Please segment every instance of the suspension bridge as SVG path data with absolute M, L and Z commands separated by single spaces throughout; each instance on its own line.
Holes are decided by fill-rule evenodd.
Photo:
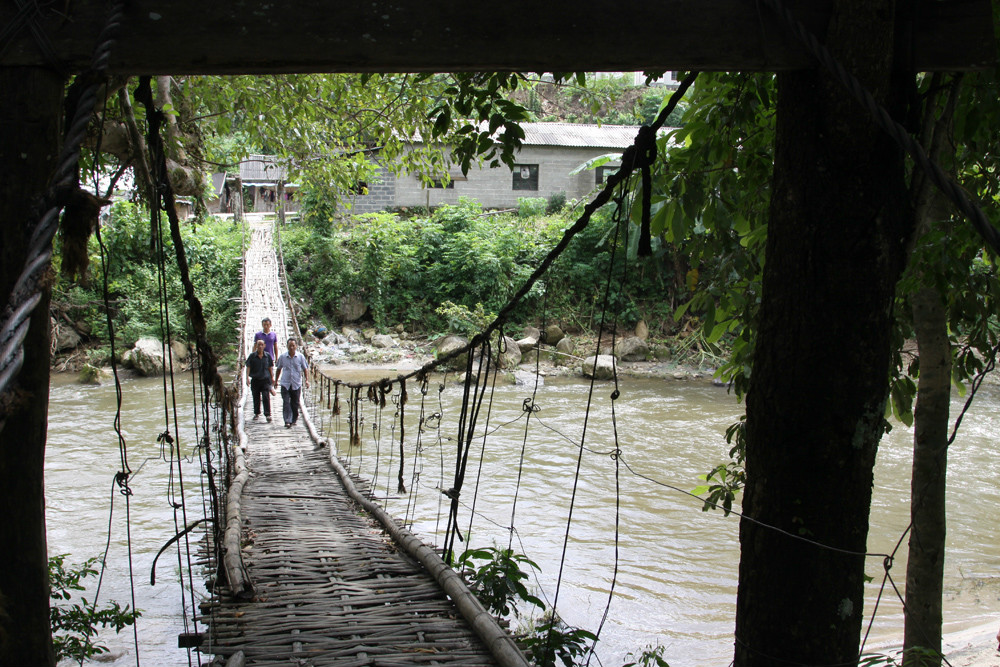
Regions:
M 201 607 L 210 624 L 201 651 L 228 658 L 226 664 L 344 666 L 381 665 L 527 665 L 513 642 L 436 552 L 399 526 L 367 498 L 369 489 L 363 480 L 349 475 L 318 434 L 310 417 L 308 392 L 303 391 L 301 424 L 286 430 L 279 421 L 252 420 L 246 390 L 236 410 L 237 453 L 233 456 L 233 480 L 228 494 L 224 562 L 228 586 L 218 586 L 211 602 Z M 256 326 L 265 315 L 271 319 L 281 346 L 299 332 L 284 292 L 270 221 L 249 223 L 249 243 L 245 254 L 243 350 L 250 350 Z M 276 415 L 280 412 L 280 397 L 274 397 Z

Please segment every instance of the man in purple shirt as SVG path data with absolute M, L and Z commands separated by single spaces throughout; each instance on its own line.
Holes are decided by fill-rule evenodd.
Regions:
M 276 348 L 277 350 L 277 337 L 276 333 L 271 331 L 271 322 L 270 318 L 266 317 L 262 319 L 262 331 L 255 332 L 254 341 L 255 346 L 257 340 L 264 340 L 265 344 L 265 352 L 271 356 L 272 361 L 277 360 Z

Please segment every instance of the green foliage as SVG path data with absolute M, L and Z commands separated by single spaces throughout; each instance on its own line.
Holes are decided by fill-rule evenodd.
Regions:
M 532 605 L 540 609 L 545 608 L 540 599 L 530 593 L 524 583 L 529 576 L 521 567 L 526 566 L 538 570 L 538 566 L 524 555 L 515 553 L 509 549 L 499 549 L 492 547 L 488 548 L 466 550 L 457 560 L 455 565 L 467 580 L 471 589 L 486 609 L 499 618 L 504 618 L 517 611 L 517 604 L 524 603 Z
M 335 317 L 340 299 L 355 294 L 367 300 L 377 327 L 382 327 L 401 322 L 413 331 L 446 326 L 447 320 L 436 311 L 445 301 L 475 311 L 497 312 L 531 272 L 545 249 L 537 244 L 537 235 L 515 224 L 511 216 L 482 216 L 480 204 L 465 199 L 455 206 L 442 206 L 428 218 L 405 219 L 397 215 L 385 213 L 356 216 L 328 235 L 316 231 L 290 228 L 283 235 L 284 258 L 294 292 L 312 295 L 312 315 L 319 319 Z M 538 297 L 536 293 L 519 314 L 524 317 Z
M 531 218 L 543 215 L 546 211 L 547 203 L 545 198 L 537 197 L 518 197 L 518 216 L 521 218 Z
M 664 656 L 666 647 L 659 645 L 654 647 L 648 645 L 639 655 L 629 652 L 625 658 L 631 661 L 626 663 L 621 667 L 670 667 Z
M 567 201 L 565 191 L 551 194 L 546 202 L 545 213 L 548 215 L 554 215 L 559 213 L 566 205 Z
M 525 585 L 528 575 L 521 567 L 525 566 L 538 570 L 538 566 L 525 556 L 506 549 L 490 548 L 466 550 L 456 561 L 456 566 L 469 583 L 471 589 L 486 609 L 501 619 L 522 615 L 526 604 L 541 610 L 545 609 L 544 603 L 528 591 Z M 554 667 L 558 661 L 568 667 L 579 663 L 597 639 L 592 632 L 568 626 L 550 610 L 544 612 L 538 622 L 531 623 L 528 630 L 514 637 L 536 667 Z
M 673 92 L 671 88 L 663 86 L 635 85 L 631 76 L 607 77 L 596 78 L 590 75 L 582 79 L 578 76 L 559 75 L 553 80 L 525 79 L 519 88 L 509 94 L 511 98 L 521 103 L 532 115 L 533 120 L 626 125 L 650 124 L 657 115 L 665 98 Z M 671 115 L 666 124 L 675 127 L 681 123 L 682 106 Z
M 300 206 L 300 213 L 302 221 L 310 227 L 321 233 L 328 233 L 333 230 L 338 208 L 338 202 L 336 191 L 317 182 L 314 178 L 304 176 L 304 181 L 296 196 Z
M 452 150 L 452 158 L 460 165 L 463 174 L 467 174 L 473 159 L 480 157 L 492 166 L 503 164 L 512 165 L 524 133 L 519 123 L 530 119 L 528 111 L 520 104 L 508 99 L 508 93 L 517 89 L 525 80 L 524 74 L 497 72 L 464 72 L 453 74 L 438 103 L 426 116 L 433 122 L 432 132 L 427 135 L 437 140 L 449 139 Z
M 488 326 L 496 317 L 495 313 L 485 311 L 481 303 L 476 304 L 474 310 L 462 305 L 455 304 L 450 301 L 446 301 L 434 311 L 446 319 L 450 330 L 470 336 L 477 334 Z
M 909 667 L 935 667 L 940 665 L 942 661 L 942 655 L 934 650 L 919 646 L 902 651 L 898 651 L 895 656 L 887 654 L 864 654 L 858 663 L 859 667 L 899 667 L 905 663 Z
M 730 460 L 713 468 L 708 474 L 699 477 L 708 483 L 692 490 L 693 495 L 709 494 L 704 498 L 703 511 L 722 508 L 726 517 L 730 514 L 737 493 L 745 486 L 746 476 L 744 465 L 744 459 L 746 444 L 746 419 L 744 415 L 740 421 L 730 426 L 726 432 L 726 440 L 731 446 L 729 453 Z
M 746 391 L 753 348 L 753 324 L 759 303 L 773 153 L 775 84 L 773 74 L 701 74 L 690 96 L 690 105 L 683 116 L 682 127 L 659 139 L 660 151 L 653 178 L 651 228 L 679 258 L 675 266 L 674 283 L 684 290 L 682 307 L 675 316 L 698 315 L 705 341 L 712 344 L 724 337 L 733 344 L 730 357 L 720 370 L 721 378 L 730 381 L 739 396 Z
M 82 596 L 78 602 L 70 602 L 74 597 L 74 592 L 81 592 L 87 589 L 81 581 L 98 573 L 94 566 L 96 558 L 89 559 L 77 568 L 66 567 L 67 554 L 52 556 L 49 560 L 49 576 L 51 591 L 50 618 L 56 659 L 70 658 L 82 665 L 84 661 L 108 651 L 106 647 L 94 641 L 99 628 L 113 627 L 116 633 L 130 625 L 142 614 L 138 611 L 130 611 L 128 606 L 123 607 L 113 601 L 99 608 Z
M 525 636 L 518 638 L 518 642 L 536 667 L 553 667 L 560 663 L 566 667 L 571 667 L 582 661 L 597 638 L 594 634 L 584 629 L 568 626 L 556 615 L 549 613 L 543 617 L 542 622 L 534 626 L 531 632 Z
M 107 279 L 112 318 L 118 346 L 129 346 L 143 336 L 162 337 L 157 260 L 150 248 L 149 221 L 145 208 L 121 200 L 112 206 L 108 220 L 102 224 L 102 235 L 107 251 Z M 207 322 L 209 343 L 223 358 L 234 351 L 233 324 L 238 321 L 238 299 L 241 291 L 240 276 L 242 234 L 240 229 L 227 222 L 212 219 L 196 227 L 182 223 L 181 232 L 195 293 L 202 303 Z M 92 237 L 89 248 L 91 259 L 87 284 L 69 284 L 62 277 L 54 289 L 54 298 L 76 318 L 87 322 L 97 342 L 108 345 L 107 325 L 103 308 L 103 276 L 97 239 Z M 174 248 L 164 219 L 163 244 L 169 318 L 172 333 L 176 339 L 190 338 L 179 271 L 176 265 Z M 91 363 L 103 361 L 108 356 L 106 351 L 99 354 Z
M 311 296 L 311 317 L 323 321 L 336 320 L 341 298 L 356 295 L 366 299 L 378 327 L 401 323 L 412 331 L 439 331 L 449 328 L 448 312 L 437 310 L 446 301 L 474 312 L 498 313 L 572 222 L 568 214 L 523 218 L 511 215 L 483 215 L 479 203 L 464 199 L 456 205 L 439 207 L 430 217 L 408 218 L 386 213 L 350 216 L 328 233 L 306 224 L 288 225 L 282 232 L 285 263 L 294 293 Z M 672 278 L 676 257 L 659 243 L 652 258 L 637 258 L 622 239 L 616 239 L 610 213 L 602 209 L 579 235 L 510 317 L 513 322 L 539 322 L 543 304 L 546 318 L 592 328 L 600 322 L 600 307 L 610 271 L 613 278 L 609 298 L 608 323 L 617 312 L 618 323 L 629 326 L 644 318 L 653 330 L 671 330 L 675 287 Z M 633 250 L 637 235 L 633 227 L 628 244 Z

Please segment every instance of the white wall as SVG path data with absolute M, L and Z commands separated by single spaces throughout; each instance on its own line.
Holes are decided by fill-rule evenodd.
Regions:
M 518 152 L 516 164 L 539 164 L 538 190 L 513 190 L 511 170 L 506 165 L 495 168 L 471 166 L 466 181 L 455 181 L 453 189 L 425 188 L 417 176 L 409 175 L 398 177 L 395 184 L 395 207 L 435 206 L 455 203 L 463 196 L 478 200 L 486 208 L 516 208 L 519 197 L 540 197 L 548 199 L 553 194 L 564 193 L 567 199 L 580 199 L 587 196 L 596 187 L 596 172 L 590 169 L 575 175 L 568 174 L 585 162 L 597 156 L 616 152 L 614 149 L 565 147 L 539 147 L 525 146 Z M 457 167 L 453 167 L 451 173 L 458 176 L 461 172 Z

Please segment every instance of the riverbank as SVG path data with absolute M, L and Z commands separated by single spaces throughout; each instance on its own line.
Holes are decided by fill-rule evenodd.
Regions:
M 380 371 L 390 376 L 412 372 L 433 361 L 438 340 L 404 333 L 393 336 L 374 336 L 370 333 L 345 329 L 343 334 L 333 333 L 320 340 L 312 336 L 306 336 L 306 346 L 311 359 L 322 368 L 333 369 L 354 375 L 376 375 Z M 571 337 L 573 352 L 560 351 L 556 346 L 542 345 L 542 353 L 538 359 L 531 353 L 527 353 L 516 367 L 508 369 L 515 376 L 536 372 L 543 377 L 584 376 L 581 369 L 585 357 L 593 355 L 598 348 L 597 338 L 591 334 Z M 715 377 L 716 367 L 707 363 L 701 364 L 680 361 L 670 358 L 658 358 L 650 352 L 647 360 L 634 361 L 616 360 L 615 369 L 620 377 L 644 377 L 721 384 Z M 608 346 L 602 343 L 601 354 L 609 353 Z M 656 347 L 666 350 L 666 342 L 660 342 Z

